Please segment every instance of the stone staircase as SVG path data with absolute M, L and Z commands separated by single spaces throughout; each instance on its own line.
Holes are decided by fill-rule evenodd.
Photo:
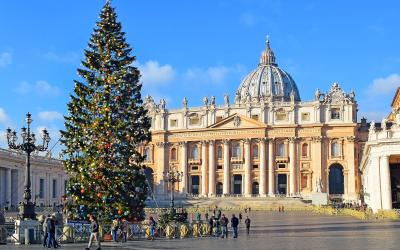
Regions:
M 215 197 L 211 198 L 179 198 L 175 200 L 175 207 L 213 207 L 217 206 L 223 208 L 237 209 L 241 209 L 249 207 L 253 210 L 277 210 L 279 206 L 284 206 L 286 208 L 298 208 L 296 209 L 304 208 L 310 205 L 302 200 L 301 198 L 275 197 Z M 147 204 L 148 207 L 169 207 L 169 200 L 158 200 L 157 202 L 153 201 L 148 201 Z

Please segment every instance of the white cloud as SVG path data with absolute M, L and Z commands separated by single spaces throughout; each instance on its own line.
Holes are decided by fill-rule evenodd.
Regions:
M 10 119 L 3 108 L 0 107 L 0 124 L 5 126 L 6 127 L 11 126 L 11 121 Z
M 395 91 L 399 86 L 400 88 L 400 75 L 396 74 L 392 74 L 388 76 L 383 78 L 378 78 L 373 80 L 372 84 L 369 85 L 368 89 L 368 93 L 372 95 L 389 95 L 393 96 Z
M 162 65 L 160 65 L 158 61 L 150 60 L 143 64 L 138 63 L 140 62 L 136 62 L 132 65 L 137 66 L 140 71 L 141 75 L 141 81 L 142 81 L 144 85 L 153 85 L 164 84 L 169 82 L 175 79 L 175 75 L 176 75 L 175 71 L 172 66 L 168 64 Z
M 43 112 L 39 112 L 38 116 L 40 120 L 44 121 L 48 121 L 61 120 L 63 119 L 63 115 L 61 113 L 54 111 L 41 111 Z
M 257 23 L 258 22 L 257 17 L 253 14 L 246 12 L 247 13 L 242 13 L 239 19 L 239 22 L 244 25 L 248 27 L 254 27 Z
M 32 84 L 25 81 L 22 82 L 13 90 L 17 93 L 21 95 L 34 94 L 42 96 L 44 95 L 49 96 L 56 96 L 60 94 L 60 89 L 56 86 L 54 86 L 43 80 L 39 80 Z
M 4 53 L 0 53 L 0 68 L 3 67 L 7 66 L 7 65 L 11 64 L 12 58 L 12 57 L 11 53 L 7 52 L 2 52 Z
M 203 83 L 223 83 L 226 79 L 229 74 L 235 73 L 239 73 L 243 70 L 243 66 L 241 65 L 237 65 L 233 67 L 219 66 L 214 66 L 206 68 L 191 68 L 187 70 L 184 74 L 184 77 L 189 80 L 195 81 Z
M 382 119 L 387 117 L 390 112 L 389 110 L 387 111 L 365 111 L 365 113 L 362 109 L 358 115 L 359 119 L 363 118 L 364 116 L 369 121 L 381 122 Z
M 48 52 L 43 55 L 43 57 L 46 59 L 50 61 L 65 63 L 74 63 L 78 62 L 79 58 L 78 54 L 74 52 L 70 52 L 62 54 L 57 54 L 53 52 Z

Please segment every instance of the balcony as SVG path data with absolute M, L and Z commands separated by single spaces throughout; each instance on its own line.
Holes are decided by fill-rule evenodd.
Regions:
M 189 158 L 188 160 L 188 164 L 190 165 L 194 164 L 192 165 L 200 165 L 201 163 L 201 159 L 195 158 Z
M 243 163 L 243 159 L 240 155 L 239 157 L 231 157 L 231 162 L 234 163 Z
M 275 157 L 277 163 L 288 163 L 289 161 L 289 157 L 287 156 L 278 156 L 277 154 L 276 159 Z

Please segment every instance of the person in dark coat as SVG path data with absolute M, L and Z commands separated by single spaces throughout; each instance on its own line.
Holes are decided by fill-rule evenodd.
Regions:
M 239 221 L 237 217 L 235 217 L 235 214 L 233 214 L 231 220 L 231 225 L 233 229 L 233 238 L 237 238 L 238 236 L 238 227 Z
M 251 221 L 247 215 L 245 222 L 247 235 L 249 235 L 249 233 Z
M 57 248 L 57 244 L 55 240 L 55 220 L 54 216 L 47 220 L 47 230 L 48 234 L 47 241 L 47 247 L 50 248 L 52 247 Z
M 228 225 L 228 217 L 227 219 L 223 213 L 222 216 L 220 220 L 220 223 L 222 231 L 222 238 L 224 238 L 224 237 L 228 238 L 228 231 L 227 227 Z
M 50 221 L 50 215 L 47 215 L 44 220 L 43 225 L 43 233 L 44 237 L 43 242 L 43 247 L 48 247 L 48 231 L 47 224 L 49 219 Z
M 99 237 L 99 227 L 98 223 L 96 219 L 93 215 L 90 215 L 89 220 L 90 218 L 91 223 L 90 227 L 91 231 L 88 247 L 87 246 L 86 250 L 90 250 L 92 244 L 94 238 L 97 242 L 97 250 L 99 250 L 101 249 L 101 245 Z

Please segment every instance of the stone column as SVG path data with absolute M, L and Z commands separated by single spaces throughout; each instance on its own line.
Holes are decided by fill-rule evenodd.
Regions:
M 209 185 L 208 192 L 209 196 L 215 196 L 216 192 L 216 181 L 215 157 L 215 144 L 213 140 L 212 140 L 210 141 L 209 142 Z
M 189 193 L 188 192 L 188 178 L 187 159 L 187 142 L 183 141 L 184 142 L 179 142 L 179 144 L 181 148 L 181 161 L 180 159 L 181 170 L 183 174 L 182 179 L 181 192 L 185 194 Z
M 349 185 L 348 186 L 349 182 L 348 180 L 349 180 L 348 176 L 349 172 L 348 170 L 344 170 L 343 172 L 344 180 L 344 195 L 346 196 L 348 195 Z M 329 179 L 329 171 L 327 171 L 328 181 Z
M 389 162 L 389 156 L 385 155 L 387 156 L 381 156 L 380 161 L 380 171 L 381 177 L 380 175 L 381 183 L 381 190 L 382 204 L 382 208 L 383 210 L 387 210 L 392 209 L 391 185 L 390 173 Z
M 207 196 L 208 192 L 208 179 L 207 172 L 208 168 L 207 151 L 207 141 L 202 141 L 201 146 L 202 151 L 201 156 L 201 160 L 202 166 L 201 164 L 202 180 L 202 187 L 201 191 L 202 196 Z
M 266 177 L 267 173 L 266 168 L 266 162 L 265 147 L 266 139 L 264 138 L 262 138 L 259 140 L 260 144 L 260 160 L 259 158 L 260 166 L 260 187 L 259 192 L 260 196 L 265 196 L 266 194 L 267 189 L 266 182 Z
M 251 187 L 252 183 L 251 182 L 251 157 L 250 151 L 251 139 L 245 139 L 244 142 L 245 159 L 244 170 L 245 187 L 244 191 L 244 195 L 246 196 L 250 196 L 252 192 L 251 191 Z
M 289 139 L 289 154 L 290 160 L 289 158 L 290 164 L 289 168 L 290 178 L 290 190 L 289 195 L 292 195 L 296 193 L 297 192 L 297 188 L 296 163 L 296 138 L 292 138 L 294 137 L 290 138 Z
M 167 161 L 166 156 L 165 154 L 168 147 L 168 143 L 166 142 L 158 142 L 157 144 L 158 148 L 157 153 L 157 158 L 158 162 L 157 165 L 157 170 L 156 174 L 158 182 L 157 184 L 156 193 L 159 195 L 166 195 L 167 193 L 167 182 L 165 182 L 164 177 L 164 172 L 167 171 Z
M 230 162 L 229 147 L 230 145 L 229 140 L 225 140 L 223 141 L 224 147 L 224 177 L 223 190 L 223 194 L 230 194 Z
M 275 192 L 275 175 L 274 166 L 275 168 L 274 159 L 274 139 L 270 139 L 269 141 L 268 148 L 268 185 L 269 183 L 268 194 L 270 196 L 274 196 Z
M 347 158 L 348 167 L 349 171 L 348 178 L 348 183 L 347 181 L 348 186 L 347 193 L 345 193 L 349 199 L 353 200 L 358 198 L 356 192 L 356 173 L 355 169 L 359 169 L 356 165 L 355 158 L 355 147 L 354 143 L 355 141 L 355 137 L 353 136 L 348 136 L 347 139 L 347 143 L 346 148 L 347 153 L 345 155 Z
M 322 137 L 320 136 L 315 136 L 317 137 L 313 137 L 312 147 L 311 156 L 313 161 L 312 162 L 313 177 L 311 181 L 312 186 L 311 184 L 310 190 L 313 192 L 317 191 L 316 190 L 316 184 L 319 179 L 323 180 L 321 167 L 322 154 L 321 153 L 321 143 Z M 326 186 L 324 181 L 324 189 L 327 190 Z
M 10 168 L 6 168 L 6 186 L 7 184 L 6 189 L 6 202 L 8 202 L 8 206 L 11 206 L 11 194 L 12 196 L 11 187 L 12 178 L 11 175 L 11 170 Z

